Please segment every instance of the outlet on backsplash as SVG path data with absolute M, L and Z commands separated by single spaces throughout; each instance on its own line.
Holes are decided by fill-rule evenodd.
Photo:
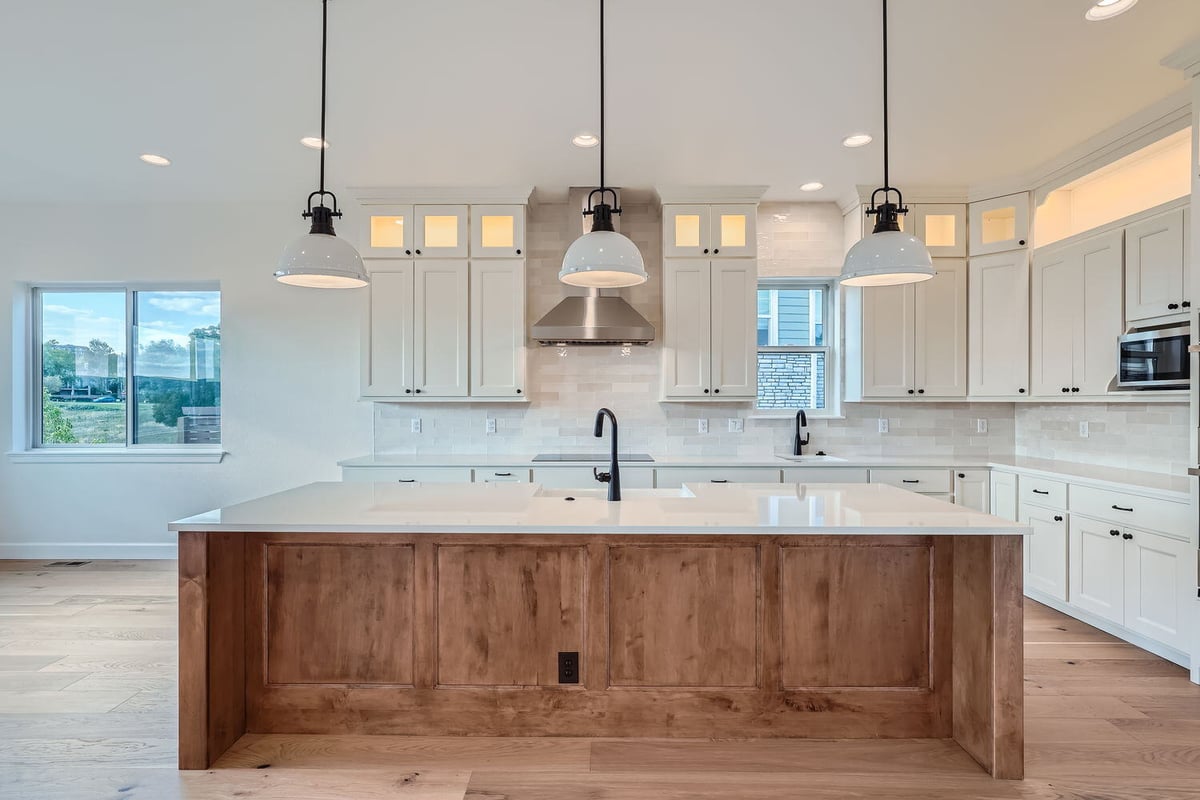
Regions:
M 987 419 L 976 419 L 976 434 L 986 434 L 988 431 L 988 423 Z
M 410 432 L 418 434 L 422 432 L 422 423 L 420 418 L 412 418 L 410 425 Z
M 889 432 L 889 420 L 885 418 L 880 418 L 878 421 L 878 433 L 885 434 Z
M 698 420 L 697 431 L 700 434 L 705 434 L 709 433 L 709 421 L 705 419 Z
M 1081 438 L 1088 438 L 1090 434 L 1089 433 L 1089 421 L 1080 421 L 1078 424 L 1078 433 Z
M 732 433 L 742 433 L 744 429 L 744 419 L 740 418 L 728 418 L 728 431 Z
M 497 431 L 497 422 L 495 418 L 487 418 L 485 424 L 485 434 L 495 434 Z

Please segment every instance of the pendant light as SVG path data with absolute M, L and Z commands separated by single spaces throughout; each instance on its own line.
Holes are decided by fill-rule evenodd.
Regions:
M 338 208 L 336 196 L 325 188 L 325 154 L 327 147 L 320 148 L 320 189 L 308 195 L 307 210 L 302 213 L 302 218 L 312 218 L 310 232 L 294 240 L 285 248 L 274 276 L 280 283 L 311 288 L 355 288 L 368 285 L 369 279 L 360 256 L 354 247 L 345 241 L 336 237 L 333 226 L 333 218 L 343 216 Z M 326 142 L 327 0 L 322 0 L 321 93 L 321 107 L 320 140 Z M 332 209 L 323 205 L 326 195 L 332 200 Z M 318 198 L 318 206 L 313 206 L 313 198 Z
M 913 235 L 900 230 L 899 215 L 907 213 L 900 190 L 890 186 L 889 179 L 888 50 L 887 23 L 888 0 L 882 0 L 883 18 L 883 112 L 884 184 L 872 193 L 870 207 L 865 213 L 876 218 L 873 233 L 857 242 L 847 253 L 840 277 L 841 284 L 856 286 L 884 286 L 918 282 L 930 279 L 935 275 L 930 254 L 924 243 Z M 875 200 L 882 192 L 884 201 L 877 205 Z M 897 202 L 890 201 L 893 193 Z
M 612 214 L 621 214 L 615 190 L 605 186 L 605 80 L 604 57 L 604 12 L 605 0 L 599 0 L 600 124 L 599 154 L 600 166 L 600 186 L 589 193 L 587 210 L 582 215 L 592 217 L 592 230 L 579 238 L 569 247 L 564 257 L 559 279 L 568 285 L 596 288 L 614 288 L 638 285 L 646 282 L 648 278 L 642 256 L 634 243 L 613 229 Z M 604 201 L 609 194 L 612 199 L 612 205 Z M 592 203 L 598 194 L 599 202 Z

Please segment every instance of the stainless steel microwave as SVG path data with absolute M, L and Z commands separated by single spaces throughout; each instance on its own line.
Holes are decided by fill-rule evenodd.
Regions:
M 1190 333 L 1188 325 L 1170 328 L 1137 332 L 1124 335 L 1120 338 L 1118 388 L 1187 388 L 1190 384 L 1190 359 L 1188 351 Z

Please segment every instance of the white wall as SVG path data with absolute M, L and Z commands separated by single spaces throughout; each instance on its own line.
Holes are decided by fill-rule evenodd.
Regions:
M 165 525 L 169 520 L 316 480 L 337 480 L 336 460 L 366 452 L 371 440 L 371 408 L 357 401 L 360 306 L 366 301 L 363 292 L 321 292 L 282 286 L 271 275 L 283 244 L 306 231 L 294 198 L 284 198 L 276 207 L 218 206 L 0 206 L 0 239 L 7 249 L 0 270 L 0 417 L 3 421 L 3 450 L 11 450 L 12 298 L 18 282 L 89 281 L 218 280 L 222 289 L 223 439 L 229 454 L 221 464 L 17 464 L 0 454 L 0 558 L 35 557 L 172 556 L 175 548 Z

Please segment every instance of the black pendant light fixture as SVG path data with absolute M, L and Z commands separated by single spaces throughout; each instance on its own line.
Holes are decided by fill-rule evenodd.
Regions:
M 883 60 L 883 120 L 884 178 L 883 186 L 873 191 L 867 215 L 876 217 L 873 233 L 857 242 L 847 253 L 839 281 L 845 285 L 860 286 L 883 286 L 919 282 L 935 276 L 930 254 L 924 243 L 913 235 L 900 230 L 899 215 L 907 213 L 900 190 L 891 186 L 889 180 L 888 40 L 887 28 L 888 12 L 888 0 L 882 0 Z M 883 202 L 877 205 L 875 200 L 882 192 Z
M 600 133 L 599 150 L 600 186 L 588 195 L 588 209 L 582 212 L 584 216 L 592 216 L 592 231 L 579 238 L 567 249 L 559 275 L 560 281 L 570 285 L 597 288 L 614 288 L 638 285 L 646 282 L 647 278 L 643 259 L 636 245 L 628 238 L 614 230 L 611 216 L 620 214 L 616 192 L 605 184 L 605 75 L 604 20 L 605 0 L 599 0 Z M 606 200 L 610 195 L 613 201 L 610 205 Z M 598 195 L 600 202 L 592 203 Z
M 325 188 L 326 114 L 327 32 L 328 0 L 322 0 L 321 84 L 320 111 L 320 188 L 309 195 L 306 209 L 301 216 L 312 221 L 309 233 L 292 241 L 284 250 L 274 277 L 282 283 L 311 288 L 355 288 L 368 285 L 369 279 L 360 256 L 353 246 L 335 235 L 332 218 L 343 216 L 337 205 L 336 195 Z M 332 201 L 332 209 L 325 205 L 326 196 Z M 314 197 L 319 204 L 313 206 Z

